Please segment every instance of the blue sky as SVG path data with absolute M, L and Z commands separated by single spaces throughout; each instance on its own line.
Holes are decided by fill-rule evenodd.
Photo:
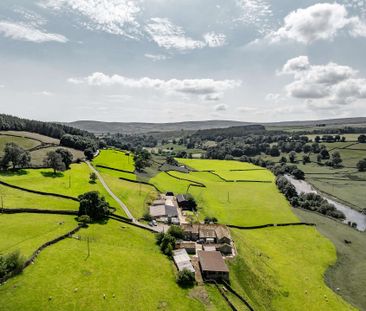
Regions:
M 51 0 L 2 0 L 0 6 L 0 112 L 44 120 L 70 121 L 84 119 L 111 121 L 131 121 L 168 122 L 190 120 L 227 119 L 249 121 L 279 121 L 361 116 L 366 116 L 366 0 L 341 0 L 334 2 L 279 0 L 273 1 L 257 0 Z

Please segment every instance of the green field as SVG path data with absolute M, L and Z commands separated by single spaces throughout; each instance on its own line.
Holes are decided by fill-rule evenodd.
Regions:
M 81 240 L 67 239 L 43 251 L 38 258 L 35 264 L 26 269 L 24 273 L 10 280 L 4 285 L 0 287 L 1 309 L 5 311 L 18 310 L 131 310 L 204 310 L 204 304 L 196 298 L 190 298 L 189 290 L 180 289 L 175 281 L 175 268 L 170 260 L 159 252 L 152 234 L 138 228 L 110 221 L 107 225 L 94 225 L 80 231 Z M 88 257 L 86 238 L 90 239 L 90 256 Z M 215 305 L 211 303 L 211 310 L 218 310 Z
M 336 250 L 330 241 L 323 237 L 312 227 L 280 227 L 271 229 L 249 230 L 231 230 L 239 254 L 230 263 L 231 281 L 234 288 L 248 298 L 255 310 L 312 310 L 315 304 L 319 310 L 353 310 L 348 304 L 326 286 L 323 276 L 328 267 L 336 261 Z M 244 226 L 271 223 L 298 222 L 298 218 L 293 213 L 287 201 L 278 191 L 273 183 L 227 183 L 206 172 L 195 172 L 188 174 L 176 172 L 171 172 L 175 177 L 188 179 L 205 184 L 206 188 L 190 186 L 189 191 L 197 200 L 201 220 L 206 215 L 217 217 L 220 223 L 240 225 Z M 197 160 L 183 160 L 182 163 L 196 170 L 213 170 L 223 172 L 228 179 L 235 179 L 238 174 L 247 172 L 228 171 L 234 169 L 245 169 L 254 168 L 251 164 L 229 161 Z M 185 192 L 190 182 L 171 177 L 165 173 L 160 173 L 149 181 L 166 191 Z M 259 178 L 263 178 L 263 170 L 249 171 Z M 272 175 L 265 171 L 268 177 Z
M 14 214 L 10 215 L 1 215 L 0 218 L 1 233 L 0 238 L 0 254 L 2 254 L 18 250 L 20 251 L 22 255 L 29 257 L 40 245 L 69 231 L 76 227 L 77 224 L 72 216 L 56 215 L 24 214 Z
M 356 306 L 361 310 L 366 310 L 366 296 L 362 290 L 366 285 L 366 239 L 365 232 L 359 232 L 343 224 L 319 215 L 298 209 L 293 209 L 299 218 L 305 221 L 313 222 L 317 224 L 317 229 L 325 236 L 333 242 L 337 250 L 337 263 L 328 269 L 326 275 L 326 280 L 330 287 Z M 345 244 L 345 240 L 351 241 L 351 244 Z
M 59 139 L 52 138 L 47 136 L 36 133 L 21 131 L 0 131 L 0 135 L 3 134 L 5 134 L 17 136 L 30 139 L 41 141 L 41 142 L 46 143 L 52 144 L 59 145 L 60 141 Z
M 0 173 L 0 180 L 21 187 L 28 189 L 60 194 L 74 197 L 78 197 L 79 195 L 89 191 L 97 191 L 104 196 L 111 206 L 117 207 L 115 202 L 106 191 L 98 180 L 95 184 L 89 183 L 89 176 L 91 172 L 89 168 L 84 162 L 80 164 L 72 164 L 70 170 L 54 175 L 52 169 L 30 169 L 22 170 L 17 174 Z M 124 214 L 120 208 L 117 208 L 117 212 Z M 54 207 L 50 206 L 48 207 L 51 209 Z M 26 205 L 26 201 L 22 204 Z
M 110 220 L 106 225 L 93 224 L 77 233 L 80 239 L 68 238 L 44 250 L 35 262 L 21 274 L 0 287 L 1 310 L 225 310 L 229 309 L 215 288 L 208 286 L 198 286 L 191 290 L 179 288 L 175 280 L 176 269 L 171 261 L 161 253 L 155 243 L 154 235 L 144 230 Z M 249 300 L 255 310 L 311 310 L 315 304 L 319 311 L 337 310 L 353 310 L 345 301 L 326 286 L 323 276 L 328 267 L 336 261 L 335 247 L 313 227 L 279 227 L 259 230 L 231 230 L 238 253 L 236 257 L 229 261 L 231 285 Z M 196 170 L 213 170 L 229 180 L 237 180 L 247 175 L 254 180 L 265 180 L 271 183 L 237 182 L 225 182 L 210 172 L 172 173 L 173 177 L 161 171 L 149 181 L 163 191 L 184 193 L 188 190 L 197 200 L 200 220 L 209 215 L 217 217 L 220 223 L 245 226 L 272 223 L 299 222 L 298 217 L 293 213 L 289 204 L 276 188 L 272 174 L 251 164 L 233 161 L 191 160 L 186 159 L 181 162 Z M 76 223 L 73 216 L 37 215 L 27 214 L 7 215 L 0 215 L 0 223 L 3 235 L 0 239 L 0 253 L 18 249 L 27 256 L 42 243 L 75 227 Z M 90 169 L 83 163 L 72 165 L 70 170 L 54 176 L 50 169 L 22 170 L 17 174 L 1 173 L 0 180 L 25 188 L 74 196 L 92 190 L 99 190 L 114 207 L 116 203 L 108 195 L 98 180 L 96 184 L 89 184 Z M 136 218 L 141 217 L 147 209 L 148 204 L 157 194 L 153 187 L 125 181 L 118 179 L 128 175 L 132 180 L 134 175 L 98 168 L 108 186 L 128 207 Z M 77 208 L 77 202 L 32 194 L 1 186 L 5 207 L 34 207 L 66 209 Z M 127 170 L 134 170 L 133 163 L 120 151 L 104 150 L 92 163 Z M 206 188 L 189 185 L 193 182 L 205 184 Z M 236 298 L 229 296 L 235 305 L 241 305 Z M 90 240 L 90 256 L 88 256 L 87 240 Z
M 126 155 L 124 152 L 116 150 L 111 149 L 107 150 L 101 150 L 99 155 L 95 158 L 93 160 L 93 164 L 96 166 L 101 165 L 110 167 L 121 170 L 130 171 L 134 171 L 134 165 L 133 156 L 132 154 Z

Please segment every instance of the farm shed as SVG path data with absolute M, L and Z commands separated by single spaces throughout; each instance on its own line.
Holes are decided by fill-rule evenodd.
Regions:
M 216 251 L 198 251 L 199 264 L 203 278 L 206 280 L 214 280 L 218 281 L 223 280 L 229 281 L 229 270 L 220 252 Z
M 179 207 L 183 209 L 181 210 L 189 209 L 189 203 L 185 195 L 183 194 L 178 194 L 176 197 L 177 202 Z
M 152 205 L 154 206 L 150 206 L 150 215 L 154 218 L 167 217 L 170 219 L 174 217 L 178 217 L 178 211 L 176 207 L 175 206 L 165 205 Z
M 192 254 L 192 255 L 196 254 L 196 243 L 194 242 L 189 242 L 183 241 L 179 243 L 179 247 L 180 249 L 184 249 L 186 250 L 188 254 Z
M 190 258 L 186 250 L 184 249 L 179 249 L 174 251 L 173 252 L 173 259 L 179 271 L 184 271 L 182 270 L 186 269 L 194 273 L 195 271 L 191 263 Z
M 199 224 L 182 224 L 181 227 L 183 230 L 184 239 L 186 240 L 197 241 L 199 238 Z
M 211 226 L 207 225 L 201 225 L 199 231 L 199 238 L 200 240 L 204 240 L 207 243 L 215 243 L 216 241 L 216 235 L 215 228 Z
M 231 237 L 229 231 L 226 226 L 217 225 L 215 228 L 216 235 L 217 241 L 217 243 L 224 244 L 230 244 L 231 242 Z

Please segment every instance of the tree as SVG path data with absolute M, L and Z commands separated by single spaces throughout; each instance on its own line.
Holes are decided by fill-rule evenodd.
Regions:
M 294 163 L 296 160 L 296 152 L 295 151 L 291 151 L 289 154 L 289 159 L 291 163 Z
M 366 171 L 366 159 L 364 159 L 360 160 L 357 164 L 357 167 L 360 172 Z
M 89 180 L 90 178 L 89 182 L 95 184 L 97 179 L 97 174 L 96 176 L 95 172 L 91 172 L 93 173 L 90 173 Z
M 277 145 L 273 145 L 271 149 L 270 150 L 270 154 L 273 158 L 274 157 L 280 156 L 280 152 L 279 149 Z
M 301 180 L 305 179 L 305 175 L 303 171 L 299 169 L 297 169 L 297 168 L 293 170 L 291 174 L 296 178 L 296 179 Z
M 24 258 L 21 256 L 19 251 L 17 251 L 4 255 L 0 254 L 0 279 L 10 274 L 11 273 L 18 273 L 20 272 L 24 262 Z
M 319 143 L 321 140 L 320 136 L 316 136 L 315 139 L 314 139 L 316 143 Z
M 358 137 L 358 142 L 361 143 L 366 143 L 366 135 L 362 134 Z
M 281 157 L 279 162 L 282 163 L 287 163 L 287 158 L 283 156 Z
M 323 160 L 324 159 L 329 159 L 330 157 L 328 150 L 326 148 L 322 148 L 320 152 L 320 154 Z
M 174 157 L 170 155 L 166 157 L 166 163 L 169 165 L 174 166 L 178 166 L 178 161 L 176 161 Z
M 188 269 L 185 268 L 181 271 L 179 271 L 177 279 L 177 282 L 180 286 L 185 287 L 190 287 L 194 285 L 195 281 L 195 273 L 188 270 Z
M 340 167 L 340 166 L 343 161 L 341 158 L 341 156 L 339 152 L 338 151 L 334 151 L 336 152 L 332 153 L 332 166 L 338 168 L 336 167 Z
M 204 223 L 207 224 L 214 223 L 214 224 L 218 222 L 218 219 L 216 217 L 212 217 L 206 216 L 204 219 Z
M 14 143 L 7 143 L 5 146 L 4 151 L 4 155 L 1 162 L 1 166 L 5 168 L 7 168 L 10 164 L 11 163 L 13 169 L 20 168 L 22 168 L 30 165 L 31 159 L 30 152 L 26 151 L 21 147 Z
M 88 148 L 84 150 L 84 154 L 87 160 L 89 160 L 89 161 L 93 159 L 94 155 L 94 150 L 92 148 Z
M 57 171 L 61 172 L 66 170 L 66 167 L 61 155 L 55 151 L 51 151 L 49 152 L 48 152 L 46 157 L 44 160 L 45 167 L 46 166 L 52 168 L 54 172 L 55 175 Z
M 66 169 L 69 169 L 71 164 L 73 160 L 73 154 L 68 150 L 64 148 L 59 148 L 54 151 L 62 156 L 62 161 L 65 165 Z
M 179 226 L 175 225 L 171 225 L 167 232 L 169 234 L 175 238 L 178 239 L 183 239 L 184 235 L 183 233 L 183 229 Z
M 97 191 L 90 191 L 79 196 L 80 205 L 79 206 L 79 211 L 78 216 L 87 215 L 94 221 L 102 220 L 106 218 L 109 213 L 109 204 L 106 202 L 104 197 L 101 197 Z
M 304 154 L 303 157 L 303 164 L 306 164 L 311 162 L 310 159 L 309 155 Z

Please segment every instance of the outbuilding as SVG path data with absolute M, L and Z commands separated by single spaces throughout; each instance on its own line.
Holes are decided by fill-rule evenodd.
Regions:
M 200 270 L 201 268 L 201 273 L 204 279 L 209 281 L 210 280 L 220 281 L 222 280 L 229 281 L 229 270 L 220 252 L 216 251 L 198 251 L 198 255 Z

